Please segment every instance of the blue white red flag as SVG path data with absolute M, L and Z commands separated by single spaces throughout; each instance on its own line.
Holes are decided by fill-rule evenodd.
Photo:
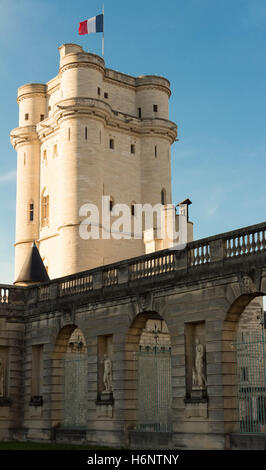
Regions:
M 103 32 L 103 26 L 104 16 L 105 15 L 101 14 L 79 23 L 79 34 L 81 35 L 88 34 L 92 33 Z

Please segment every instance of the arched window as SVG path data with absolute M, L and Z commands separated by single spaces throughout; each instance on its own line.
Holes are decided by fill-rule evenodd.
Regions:
M 49 223 L 49 196 L 47 192 L 46 188 L 45 188 L 42 193 L 41 204 L 41 225 L 44 226 L 48 225 Z
M 161 204 L 164 205 L 166 204 L 166 190 L 163 188 L 161 191 Z

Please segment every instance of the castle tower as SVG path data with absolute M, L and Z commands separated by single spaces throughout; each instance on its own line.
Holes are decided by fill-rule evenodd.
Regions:
M 177 137 L 177 127 L 168 117 L 168 101 L 171 93 L 169 80 L 156 76 L 134 77 L 106 68 L 103 58 L 93 54 L 84 52 L 80 45 L 66 44 L 60 47 L 60 66 L 58 75 L 46 84 L 29 84 L 18 89 L 19 127 L 11 131 L 11 141 L 18 154 L 15 277 L 19 274 L 33 241 L 37 243 L 43 261 L 51 278 L 59 277 L 146 253 L 145 239 L 106 239 L 107 228 L 102 222 L 102 196 L 110 196 L 110 222 L 115 221 L 111 210 L 113 205 L 120 203 L 128 205 L 132 211 L 132 220 L 134 224 L 134 204 L 171 204 L 171 145 Z M 80 235 L 80 224 L 84 217 L 80 210 L 87 203 L 94 203 L 99 209 L 99 225 L 100 239 L 83 239 Z M 165 244 L 159 242 L 156 249 L 165 248 Z

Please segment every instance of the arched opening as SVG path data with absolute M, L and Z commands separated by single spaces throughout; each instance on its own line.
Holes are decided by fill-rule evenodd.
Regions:
M 222 340 L 223 344 L 222 349 L 222 360 L 224 409 L 225 433 L 232 433 L 257 434 L 266 432 L 266 341 L 263 300 L 263 293 L 256 292 L 242 295 L 235 300 L 228 311 L 223 327 Z
M 87 350 L 85 339 L 81 330 L 75 325 L 66 325 L 58 334 L 53 355 L 52 380 L 52 426 L 70 430 L 75 429 L 85 429 L 87 425 L 87 385 L 88 373 Z
M 138 314 L 129 329 L 125 346 L 125 361 L 126 366 L 125 377 L 125 425 L 127 432 L 131 430 L 153 432 L 164 432 L 171 431 L 172 427 L 171 416 L 172 416 L 171 389 L 171 344 L 170 335 L 166 323 L 158 313 L 154 312 L 147 312 Z

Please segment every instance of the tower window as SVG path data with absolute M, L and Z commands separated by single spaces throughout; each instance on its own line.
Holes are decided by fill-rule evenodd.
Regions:
M 131 206 L 131 215 L 134 216 L 135 214 L 135 203 L 132 203 Z
M 110 139 L 109 142 L 109 147 L 110 149 L 114 149 L 114 139 Z
M 131 144 L 131 154 L 135 154 L 135 145 L 133 144 Z
M 43 150 L 43 162 L 47 162 L 47 150 L 45 150 L 47 149 Z
M 40 117 L 40 121 L 43 121 L 44 119 L 44 114 L 41 114 Z
M 56 157 L 57 155 L 57 144 L 54 144 L 53 149 L 53 156 Z
M 87 127 L 85 127 L 85 140 L 87 140 Z
M 141 118 L 142 116 L 142 112 L 141 108 L 138 108 L 138 117 Z
M 34 219 L 34 203 L 30 203 L 29 206 L 29 221 L 33 221 Z
M 42 214 L 41 220 L 42 222 L 42 226 L 44 226 L 48 225 L 49 221 L 49 195 L 46 195 L 44 191 L 42 198 L 42 202 L 41 206 Z
M 157 159 L 157 146 L 155 146 L 155 156 Z
M 98 86 L 97 91 L 98 96 L 102 95 L 101 94 L 101 90 Z
M 161 194 L 161 204 L 164 205 L 166 204 L 166 190 L 164 189 L 162 189 Z
M 51 111 L 51 106 L 48 106 L 48 111 Z
M 104 98 L 108 99 L 108 93 L 106 91 L 104 94 Z
M 70 127 L 68 130 L 68 141 L 70 141 Z
M 29 118 L 29 114 L 27 112 L 25 115 L 25 120 L 28 120 Z
M 154 104 L 153 107 L 153 111 L 157 113 L 158 111 L 158 105 Z

